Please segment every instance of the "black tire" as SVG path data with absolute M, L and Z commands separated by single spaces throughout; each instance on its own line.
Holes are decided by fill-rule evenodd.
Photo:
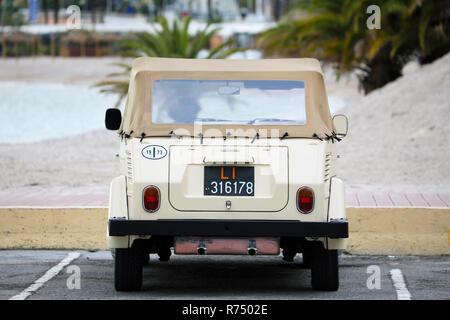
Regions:
M 115 271 L 114 275 L 115 289 L 118 291 L 140 291 L 142 284 L 142 277 L 143 269 L 142 252 L 137 248 L 133 247 L 128 249 L 116 249 L 115 256 Z
M 164 262 L 165 262 L 169 261 L 172 253 L 170 248 L 160 248 L 157 253 L 158 253 L 159 259 L 159 261 Z
M 142 262 L 143 266 L 148 266 L 150 261 L 150 255 L 146 250 L 142 255 Z
M 314 290 L 327 291 L 337 291 L 339 287 L 338 257 L 337 250 L 328 250 L 324 249 L 322 245 L 320 245 L 311 250 L 311 283 Z
M 288 249 L 283 249 L 282 253 L 283 257 L 283 260 L 289 262 L 293 262 L 296 255 L 296 252 L 292 249 L 286 248 Z
M 303 257 L 302 264 L 303 268 L 310 269 L 311 269 L 312 265 L 312 254 L 310 249 L 304 249 L 302 253 L 302 259 Z

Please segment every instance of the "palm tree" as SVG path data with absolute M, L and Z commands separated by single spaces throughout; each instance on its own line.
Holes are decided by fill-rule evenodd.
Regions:
M 450 3 L 445 0 L 403 0 L 399 1 L 384 1 L 379 4 L 382 11 L 382 29 L 366 32 L 364 53 L 367 70 L 360 78 L 360 82 L 366 92 L 380 87 L 401 75 L 401 70 L 406 63 L 413 58 L 419 58 L 420 64 L 431 62 L 445 54 L 450 50 L 450 24 Z M 361 1 L 367 3 L 373 1 Z
M 403 1 L 402 10 L 397 10 L 397 15 L 395 18 L 396 23 L 391 23 L 387 28 L 383 28 L 378 32 L 376 41 L 374 41 L 370 47 L 369 55 L 372 57 L 384 46 L 391 44 L 391 57 L 399 53 L 413 55 L 419 48 L 419 62 L 424 63 L 433 61 L 449 51 L 450 41 L 450 2 L 443 0 L 424 0 L 426 1 L 413 0 L 409 1 Z
M 448 9 L 442 0 L 431 1 L 409 0 L 298 0 L 296 7 L 296 17 L 287 19 L 274 28 L 265 32 L 260 39 L 260 43 L 267 54 L 280 54 L 290 56 L 311 56 L 333 65 L 338 76 L 342 73 L 358 70 L 360 83 L 366 93 L 378 88 L 400 76 L 403 65 L 418 52 L 425 53 L 430 49 L 435 55 L 448 51 Z M 369 30 L 366 26 L 367 15 L 366 10 L 369 5 L 378 5 L 381 9 L 381 30 Z
M 325 62 L 332 63 L 336 66 L 338 72 L 344 72 L 354 69 L 358 62 L 354 48 L 357 42 L 364 37 L 365 31 L 360 30 L 355 23 L 355 16 L 356 6 L 349 4 L 350 0 L 312 0 L 310 1 L 298 1 L 295 9 L 300 9 L 296 14 L 296 18 L 285 20 L 275 27 L 264 32 L 260 38 L 259 42 L 267 54 L 272 54 L 276 53 L 285 56 L 293 57 L 304 56 L 313 56 Z
M 116 102 L 115 108 L 119 108 L 123 100 L 127 97 L 129 81 L 127 80 L 119 80 L 121 79 L 128 78 L 131 70 L 131 66 L 125 63 L 115 63 L 115 65 L 124 69 L 120 72 L 108 74 L 108 79 L 97 83 L 93 86 L 104 87 L 99 91 L 105 93 L 117 94 L 118 98 Z M 118 77 L 120 79 L 114 79 Z
M 158 28 L 154 28 L 154 33 L 145 32 L 136 35 L 136 39 L 131 41 L 126 41 L 122 43 L 122 56 L 127 57 L 140 57 L 144 56 L 155 57 L 190 58 L 196 58 L 201 50 L 207 48 L 212 37 L 218 33 L 218 28 L 210 28 L 210 23 L 201 31 L 194 36 L 189 35 L 188 31 L 191 19 L 188 17 L 181 21 L 176 21 L 170 26 L 166 18 L 162 17 L 158 19 Z M 115 64 L 123 69 L 121 72 L 108 75 L 108 79 L 95 85 L 102 87 L 101 92 L 118 94 L 119 98 L 115 106 L 118 107 L 127 95 L 128 87 L 128 80 L 123 80 L 123 78 L 128 77 L 131 69 L 130 65 L 123 63 Z M 230 48 L 234 44 L 234 40 L 230 39 L 210 51 L 206 57 L 208 59 L 225 58 L 236 52 L 247 50 L 242 48 Z

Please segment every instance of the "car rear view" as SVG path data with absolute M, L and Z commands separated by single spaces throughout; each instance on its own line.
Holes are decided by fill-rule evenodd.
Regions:
M 337 250 L 346 248 L 348 225 L 345 213 L 344 186 L 335 173 L 336 145 L 346 134 L 346 118 L 330 116 L 323 77 L 318 61 L 311 59 L 249 60 L 222 60 L 139 58 L 134 62 L 131 74 L 127 104 L 123 117 L 116 109 L 108 109 L 106 117 L 106 127 L 119 131 L 121 173 L 111 182 L 107 242 L 115 257 L 115 288 L 120 291 L 140 290 L 142 283 L 142 271 L 152 253 L 158 253 L 160 261 L 169 261 L 172 255 L 281 255 L 284 260 L 292 262 L 296 254 L 302 253 L 304 265 L 311 268 L 313 288 L 319 290 L 337 290 L 339 285 Z

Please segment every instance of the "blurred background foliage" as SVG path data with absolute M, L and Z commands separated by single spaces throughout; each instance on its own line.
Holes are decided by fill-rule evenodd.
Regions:
M 211 24 L 207 24 L 203 30 L 192 36 L 188 33 L 191 17 L 173 21 L 171 25 L 165 17 L 162 17 L 157 20 L 158 24 L 153 29 L 153 33 L 145 32 L 136 34 L 136 40 L 126 41 L 122 42 L 122 56 L 129 57 L 139 57 L 143 56 L 158 57 L 187 58 L 197 58 L 201 50 L 208 47 L 213 37 L 216 36 L 220 28 L 216 27 L 211 28 Z M 242 48 L 231 48 L 235 41 L 231 38 L 209 51 L 205 58 L 209 59 L 216 58 L 225 58 L 238 51 L 246 50 Z
M 227 2 L 236 5 L 239 11 L 233 16 L 220 11 L 219 1 L 208 0 L 38 0 L 39 10 L 39 23 L 64 25 L 67 15 L 64 9 L 73 4 L 80 6 L 83 20 L 91 22 L 92 30 L 37 33 L 26 33 L 23 27 L 35 23 L 27 20 L 30 0 L 0 0 L 1 51 L 3 57 L 31 55 L 93 56 L 118 55 L 129 57 L 152 56 L 198 58 L 201 50 L 209 50 L 204 58 L 225 58 L 245 47 L 261 51 L 265 57 L 314 57 L 333 68 L 338 78 L 343 74 L 355 73 L 364 92 L 368 93 L 400 77 L 405 64 L 416 58 L 421 64 L 432 62 L 450 50 L 449 32 L 450 0 L 240 0 Z M 153 32 L 97 32 L 94 25 L 103 23 L 107 14 L 112 16 L 143 17 L 149 22 L 157 21 L 152 26 Z M 218 40 L 216 22 L 223 22 L 222 27 L 235 22 L 252 24 L 262 3 L 268 4 L 270 14 L 264 16 L 264 23 L 271 28 L 256 34 L 237 33 Z M 381 29 L 368 29 L 367 20 L 372 13 L 366 9 L 374 4 L 380 8 Z M 191 21 L 209 23 L 205 29 L 189 35 L 187 29 Z M 194 9 L 201 1 L 206 12 L 200 14 Z M 247 38 L 246 44 L 236 43 L 235 39 Z M 164 17 L 169 11 L 173 13 L 171 20 Z
M 412 59 L 417 58 L 421 64 L 431 62 L 448 52 L 450 47 L 449 32 L 450 1 L 444 0 L 297 0 L 294 7 L 278 25 L 264 32 L 258 40 L 266 55 L 294 57 L 314 57 L 333 66 L 338 76 L 344 73 L 356 71 L 362 88 L 366 94 L 399 77 L 403 66 Z M 381 29 L 370 30 L 365 23 L 369 15 L 366 11 L 370 5 L 378 5 L 381 10 Z
M 0 0 L 0 26 L 10 25 L 13 26 L 19 26 L 25 24 L 25 18 L 23 14 L 23 9 L 27 7 L 27 0 Z
M 213 37 L 217 35 L 219 28 L 211 28 L 211 24 L 207 24 L 203 30 L 194 35 L 188 33 L 191 17 L 173 21 L 170 25 L 165 17 L 159 17 L 152 33 L 146 32 L 136 34 L 135 39 L 122 42 L 121 56 L 135 58 L 144 56 L 151 57 L 192 58 L 197 58 L 201 52 L 209 47 Z M 118 94 L 118 99 L 116 105 L 117 108 L 127 95 L 128 89 L 128 78 L 131 66 L 125 63 L 119 63 L 115 65 L 122 68 L 122 72 L 110 74 L 106 80 L 96 84 L 96 86 L 102 87 L 101 92 Z M 207 59 L 225 58 L 236 52 L 245 51 L 247 48 L 233 48 L 234 43 L 234 39 L 230 39 L 208 50 L 203 57 Z

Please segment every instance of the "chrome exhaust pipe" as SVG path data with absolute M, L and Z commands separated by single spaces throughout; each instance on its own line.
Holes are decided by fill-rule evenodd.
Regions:
M 189 237 L 175 237 L 174 242 L 174 253 L 178 255 L 247 255 L 251 256 L 260 255 L 279 255 L 280 251 L 279 238 L 259 237 L 252 238 L 238 237 L 234 238 L 228 237 L 220 237 L 216 238 L 210 237 L 198 237 L 191 236 Z
M 249 242 L 249 246 L 247 250 L 248 254 L 251 256 L 253 256 L 257 254 L 258 249 L 256 247 L 256 241 L 254 240 L 250 240 Z
M 197 248 L 197 254 L 200 255 L 205 255 L 207 250 L 207 248 L 205 246 L 203 241 L 201 241 L 200 240 L 199 245 Z

